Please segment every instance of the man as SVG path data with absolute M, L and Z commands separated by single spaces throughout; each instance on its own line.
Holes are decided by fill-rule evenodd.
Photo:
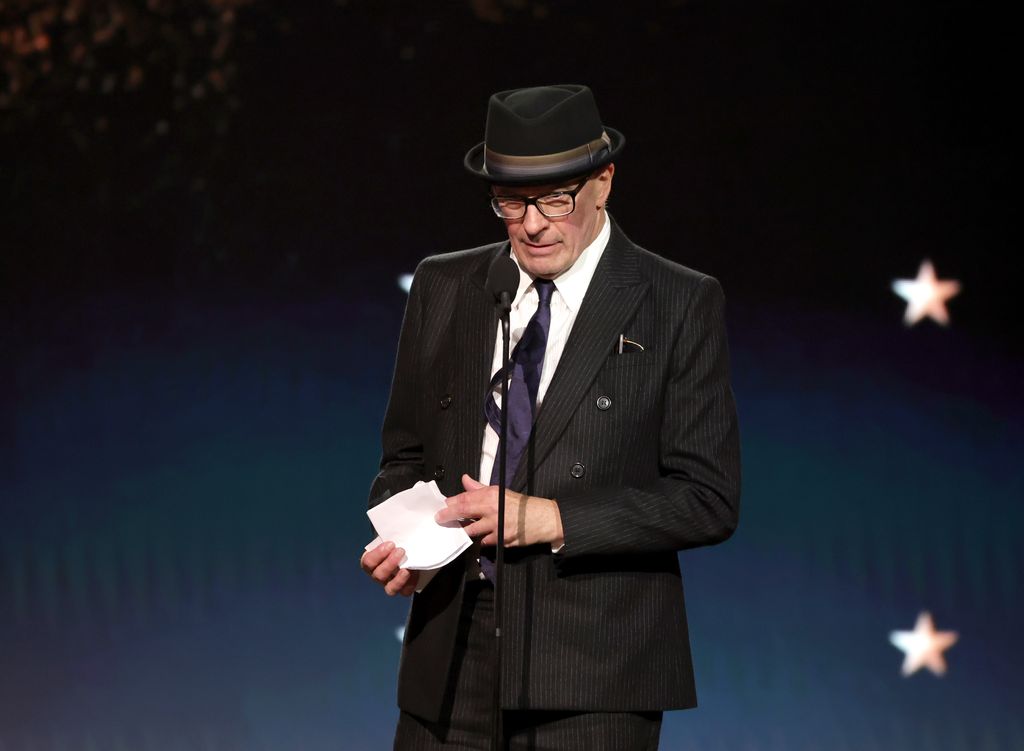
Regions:
M 496 541 L 497 489 L 492 473 L 497 453 L 495 374 L 501 368 L 500 331 L 493 296 L 484 288 L 489 266 L 498 254 L 510 254 L 521 272 L 511 316 L 514 350 L 509 415 L 527 403 L 525 432 L 509 438 L 500 701 L 509 748 L 613 750 L 657 749 L 662 710 L 696 706 L 678 551 L 725 540 L 736 528 L 739 497 L 738 429 L 729 379 L 722 292 L 715 279 L 657 257 L 630 242 L 606 212 L 623 135 L 602 125 L 592 94 L 585 86 L 550 86 L 499 92 L 489 102 L 485 140 L 466 155 L 466 169 L 491 185 L 492 209 L 505 223 L 509 241 L 427 258 L 415 274 L 399 344 L 395 373 L 384 426 L 381 470 L 371 488 L 370 506 L 420 480 L 435 480 L 449 501 L 438 522 L 460 521 L 479 545 L 442 570 L 413 597 L 402 653 L 398 692 L 401 711 L 395 749 L 488 748 L 493 684 L 493 594 L 488 573 Z M 421 583 L 417 572 L 400 569 L 403 551 L 387 543 L 363 555 L 361 566 L 389 594 L 411 595 Z

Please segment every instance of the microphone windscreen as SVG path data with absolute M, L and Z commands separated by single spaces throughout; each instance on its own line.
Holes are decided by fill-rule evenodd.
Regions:
M 492 294 L 496 301 L 500 301 L 503 292 L 507 292 L 509 301 L 514 299 L 520 283 L 520 273 L 518 267 L 509 255 L 502 253 L 497 256 L 490 265 L 487 278 L 486 287 Z

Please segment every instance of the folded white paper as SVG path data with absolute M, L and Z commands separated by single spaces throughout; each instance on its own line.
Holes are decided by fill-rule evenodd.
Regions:
M 380 537 L 365 547 L 369 551 L 383 540 L 387 540 L 404 549 L 405 554 L 400 567 L 421 571 L 439 569 L 456 558 L 471 545 L 472 541 L 458 522 L 439 524 L 434 517 L 437 512 L 446 507 L 445 498 L 434 481 L 427 483 L 420 481 L 411 488 L 396 494 L 369 510 L 367 514 Z

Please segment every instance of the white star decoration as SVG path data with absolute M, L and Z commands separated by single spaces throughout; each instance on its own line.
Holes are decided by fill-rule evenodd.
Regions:
M 925 260 L 921 263 L 916 280 L 904 279 L 892 281 L 892 290 L 908 303 L 904 319 L 906 326 L 912 326 L 927 316 L 941 325 L 948 325 L 949 317 L 945 303 L 960 292 L 960 283 L 956 280 L 937 280 L 932 262 Z
M 398 284 L 401 289 L 407 293 L 410 291 L 413 278 L 413 274 L 402 274 L 398 279 Z
M 936 632 L 931 614 L 925 611 L 920 613 L 913 631 L 894 631 L 890 633 L 890 642 L 906 654 L 901 671 L 904 677 L 910 676 L 923 667 L 927 668 L 935 675 L 940 677 L 945 674 L 947 668 L 943 653 L 958 641 L 958 633 L 948 631 Z

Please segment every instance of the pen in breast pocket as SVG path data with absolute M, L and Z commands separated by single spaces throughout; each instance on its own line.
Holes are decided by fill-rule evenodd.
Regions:
M 620 334 L 618 342 L 617 354 L 623 354 L 625 344 L 638 348 L 640 352 L 644 351 L 644 347 L 637 342 L 627 339 L 624 334 Z

